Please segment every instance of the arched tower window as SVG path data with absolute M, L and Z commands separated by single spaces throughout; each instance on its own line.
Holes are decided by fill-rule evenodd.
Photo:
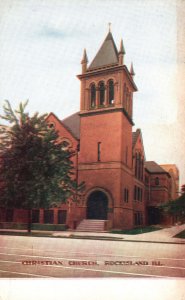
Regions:
M 105 103 L 105 85 L 103 81 L 102 80 L 99 84 L 99 103 L 100 105 L 104 105 Z
M 123 103 L 125 107 L 126 105 L 126 83 L 124 83 L 123 94 Z
M 95 84 L 92 84 L 90 90 L 90 104 L 91 108 L 95 107 L 96 97 L 96 89 Z
M 129 91 L 128 94 L 127 100 L 128 98 L 127 103 L 127 111 L 129 115 L 130 113 L 130 103 L 131 95 Z
M 114 102 L 114 83 L 112 79 L 110 81 L 109 79 L 108 86 L 108 102 L 109 104 L 113 104 Z
M 129 90 L 130 89 L 126 88 L 126 110 L 128 113 L 129 101 Z

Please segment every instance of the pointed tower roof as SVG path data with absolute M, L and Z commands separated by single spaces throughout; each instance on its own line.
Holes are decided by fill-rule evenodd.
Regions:
M 121 38 L 120 47 L 119 53 L 122 54 L 126 54 L 125 49 L 123 44 L 123 40 Z
M 81 65 L 83 63 L 87 63 L 88 61 L 86 50 L 87 49 L 84 49 L 83 56 L 81 61 Z
M 89 70 L 91 70 L 107 66 L 112 65 L 118 65 L 118 52 L 117 48 L 113 39 L 112 33 L 109 31 L 103 43 L 95 57 L 91 63 L 88 69 Z
M 133 77 L 135 74 L 133 66 L 133 63 L 131 63 L 130 72 L 130 73 Z

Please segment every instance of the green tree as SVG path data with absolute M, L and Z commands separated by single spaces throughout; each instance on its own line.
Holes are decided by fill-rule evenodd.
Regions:
M 174 217 L 178 220 L 182 222 L 184 222 L 185 220 L 185 193 L 180 196 L 180 197 L 175 200 L 170 201 L 164 204 L 160 207 L 163 212 L 169 214 Z
M 184 194 L 185 194 L 185 185 L 184 183 L 181 187 L 181 193 Z
M 1 161 L 0 168 L 1 179 L 0 198 L 0 206 L 7 208 L 23 208 L 29 211 L 28 231 L 31 232 L 31 210 L 34 208 L 47 208 L 51 207 L 53 203 L 58 204 L 65 203 L 70 199 L 77 201 L 77 194 L 82 190 L 82 184 L 78 186 L 73 175 L 74 168 L 70 158 L 75 153 L 62 150 L 62 145 L 59 141 L 57 132 L 53 128 L 49 128 L 48 124 L 46 120 L 46 115 L 40 115 L 36 112 L 32 117 L 25 110 L 28 102 L 19 104 L 19 109 L 14 111 L 7 100 L 4 109 L 4 115 L 0 117 L 9 122 L 10 126 L 1 126 L 0 135 L 0 157 Z

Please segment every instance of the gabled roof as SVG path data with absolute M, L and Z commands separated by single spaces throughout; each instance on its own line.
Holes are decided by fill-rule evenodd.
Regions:
M 133 151 L 136 144 L 139 137 L 140 137 L 140 139 L 143 151 L 144 159 L 146 159 L 144 147 L 142 135 L 141 129 L 138 128 L 135 132 L 132 132 L 132 147 Z
M 135 145 L 138 137 L 140 133 L 140 130 L 138 129 L 137 128 L 136 132 L 132 132 L 132 147 L 134 148 Z
M 118 51 L 116 46 L 111 32 L 109 32 L 104 41 L 98 52 L 93 60 L 90 65 L 88 69 L 89 70 L 91 70 L 99 68 L 106 66 L 114 65 L 118 65 Z
M 168 172 L 167 172 L 159 165 L 154 161 L 146 161 L 145 164 L 145 168 L 151 173 L 167 173 L 168 175 Z
M 59 123 L 63 125 L 66 129 L 67 130 L 71 133 L 74 138 L 78 140 L 80 139 L 80 119 L 79 112 L 77 112 L 62 120 L 61 120 L 53 113 L 49 113 L 49 114 L 46 119 L 46 120 L 52 116 L 56 119 L 57 119 Z
M 67 129 L 72 133 L 75 138 L 80 139 L 80 119 L 79 112 L 77 112 L 62 120 L 61 121 L 64 125 L 66 128 Z

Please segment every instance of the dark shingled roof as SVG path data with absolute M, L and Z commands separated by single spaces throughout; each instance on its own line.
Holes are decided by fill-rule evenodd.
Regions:
M 79 112 L 77 112 L 66 118 L 61 121 L 64 125 L 72 134 L 76 139 L 80 139 L 80 119 Z
M 167 172 L 155 162 L 153 161 L 146 161 L 145 164 L 145 168 L 151 173 L 169 173 Z
M 106 66 L 113 65 L 118 65 L 118 51 L 112 36 L 111 32 L 109 32 L 104 41 L 98 52 L 90 65 L 88 69 L 89 70 L 91 70 L 99 68 Z

